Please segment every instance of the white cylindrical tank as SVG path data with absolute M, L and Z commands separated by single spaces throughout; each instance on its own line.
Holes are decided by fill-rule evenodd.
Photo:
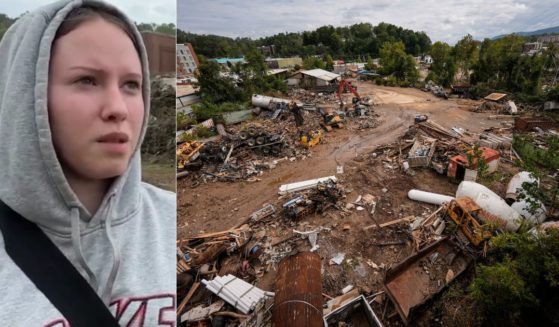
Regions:
M 291 100 L 265 96 L 256 94 L 252 94 L 252 104 L 257 107 L 268 109 L 268 108 L 270 101 L 273 101 L 278 103 L 281 102 L 289 103 L 290 101 Z
M 517 231 L 520 226 L 520 223 L 522 219 L 521 215 L 507 204 L 502 198 L 483 185 L 474 182 L 464 181 L 460 183 L 456 192 L 456 197 L 469 197 L 473 200 L 483 209 L 490 213 L 503 219 L 506 223 L 505 230 L 510 231 Z
M 531 200 L 537 202 L 537 208 L 534 213 L 530 213 L 530 203 L 525 199 L 512 203 L 511 207 L 524 217 L 531 221 L 535 223 L 541 223 L 545 220 L 547 215 L 545 206 L 541 202 L 536 200 Z
M 453 197 L 440 194 L 422 191 L 420 190 L 413 189 L 408 192 L 408 197 L 413 200 L 437 205 L 441 205 L 444 203 L 448 203 L 454 199 Z
M 536 182 L 539 186 L 539 181 L 535 177 L 531 176 L 530 172 L 523 171 L 518 173 L 512 177 L 508 184 L 506 192 L 506 198 L 516 201 L 518 193 L 518 189 L 522 189 L 522 183 L 527 182 L 531 183 Z

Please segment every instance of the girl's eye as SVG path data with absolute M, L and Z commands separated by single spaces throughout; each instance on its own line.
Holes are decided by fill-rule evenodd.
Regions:
M 94 78 L 93 77 L 85 76 L 87 77 L 82 77 L 77 80 L 76 83 L 82 85 L 96 85 L 96 82 Z
M 124 85 L 126 89 L 131 90 L 139 90 L 140 88 L 140 83 L 136 81 L 127 81 Z

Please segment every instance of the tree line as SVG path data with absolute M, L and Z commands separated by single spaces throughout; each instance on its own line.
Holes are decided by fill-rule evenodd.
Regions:
M 368 56 L 378 57 L 383 44 L 387 42 L 403 42 L 406 53 L 415 56 L 429 52 L 432 42 L 425 32 L 417 32 L 387 23 L 381 23 L 375 26 L 369 23 L 359 23 L 350 26 L 340 27 L 335 27 L 328 25 L 320 27 L 315 30 L 296 33 L 281 33 L 255 40 L 247 38 L 231 38 L 213 35 L 200 35 L 179 30 L 177 32 L 177 43 L 192 43 L 195 47 L 196 52 L 210 58 L 223 57 L 238 57 L 252 49 L 263 46 L 274 46 L 274 57 L 329 55 L 338 59 L 351 60 Z

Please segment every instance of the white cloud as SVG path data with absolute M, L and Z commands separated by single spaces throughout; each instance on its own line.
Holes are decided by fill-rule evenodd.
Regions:
M 228 0 L 212 1 L 200 1 L 178 0 L 178 26 L 183 30 L 196 33 L 213 34 L 235 37 L 255 37 L 266 36 L 281 32 L 294 32 L 314 29 L 324 25 L 345 26 L 361 22 L 368 22 L 374 25 L 385 22 L 418 31 L 425 31 L 433 41 L 444 41 L 453 44 L 467 34 L 471 34 L 476 38 L 481 39 L 507 33 L 532 30 L 559 25 L 559 0 L 546 0 L 535 2 L 524 0 L 468 0 L 458 1 L 424 0 L 420 1 L 400 0 L 374 0 L 370 1 L 346 0 L 266 1 L 239 0 L 234 2 Z
M 139 23 L 155 23 L 159 24 L 164 23 L 176 23 L 176 0 L 154 0 L 137 2 L 137 0 L 110 0 L 109 2 L 117 7 L 121 10 L 133 20 Z M 0 3 L 0 13 L 4 13 L 10 17 L 14 18 L 19 16 L 26 11 L 32 11 L 43 5 L 54 2 L 51 0 L 2 0 Z

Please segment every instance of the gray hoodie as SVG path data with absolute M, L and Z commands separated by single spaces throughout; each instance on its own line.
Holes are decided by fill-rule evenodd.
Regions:
M 0 199 L 21 215 L 38 225 L 61 250 L 98 293 L 122 326 L 175 326 L 175 279 L 176 195 L 141 182 L 141 163 L 138 145 L 125 173 L 115 180 L 96 213 L 92 216 L 81 203 L 67 182 L 53 146 L 47 108 L 47 85 L 51 47 L 56 31 L 69 11 L 84 4 L 94 5 L 121 16 L 132 27 L 136 41 L 140 45 L 143 70 L 143 92 L 145 107 L 144 120 L 140 140 L 144 137 L 149 114 L 149 78 L 147 58 L 142 39 L 132 22 L 113 6 L 95 1 L 81 0 L 63 0 L 44 7 L 21 18 L 6 32 L 0 46 Z M 61 314 L 10 259 L 5 250 L 3 239 L 0 232 L 0 325 L 5 326 L 69 326 Z M 57 271 L 45 271 L 48 275 Z

